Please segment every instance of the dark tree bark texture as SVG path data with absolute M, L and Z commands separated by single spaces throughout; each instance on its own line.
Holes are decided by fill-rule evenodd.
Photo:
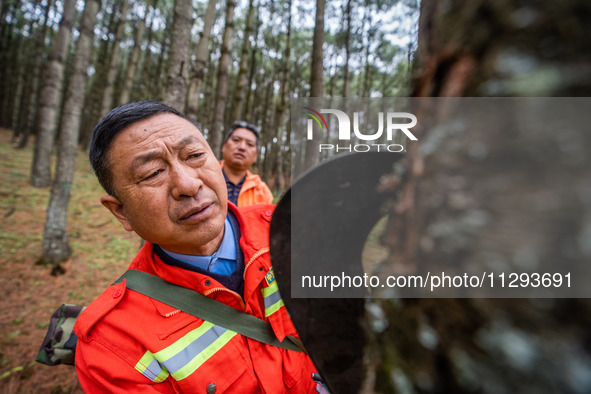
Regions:
M 560 135 L 564 131 L 532 133 L 511 123 L 513 119 L 510 112 L 495 115 L 506 118 L 507 128 L 488 130 L 473 130 L 446 138 L 431 130 L 420 130 L 418 144 L 407 144 L 406 171 L 401 178 L 401 197 L 391 209 L 387 228 L 381 240 L 391 249 L 386 269 L 401 265 L 409 269 L 445 261 L 465 267 L 484 261 L 486 249 L 496 251 L 496 259 L 509 261 L 524 260 L 559 264 L 575 261 L 589 261 L 589 237 L 585 236 L 591 215 L 591 161 L 587 153 L 591 147 L 591 134 L 577 131 L 569 135 L 573 150 L 561 148 Z M 587 360 L 591 357 L 591 304 L 588 299 L 420 299 L 376 300 L 372 301 L 387 318 L 388 326 L 369 340 L 370 376 L 375 372 L 368 392 L 481 393 L 515 392 L 576 393 L 591 392 L 591 368 Z M 422 1 L 419 34 L 419 47 L 415 68 L 414 95 L 419 97 L 456 96 L 589 96 L 591 91 L 591 26 L 588 22 L 591 6 L 588 1 L 506 1 L 502 0 L 454 1 Z M 486 212 L 486 225 L 469 230 L 458 224 L 471 212 Z M 470 149 L 475 140 L 486 152 L 486 160 L 476 161 Z M 424 148 L 427 143 L 436 144 L 427 154 Z

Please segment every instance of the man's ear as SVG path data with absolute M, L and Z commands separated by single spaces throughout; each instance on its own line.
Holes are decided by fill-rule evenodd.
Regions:
M 101 203 L 121 222 L 123 226 L 126 231 L 134 231 L 127 219 L 124 208 L 120 200 L 115 197 L 111 195 L 105 195 L 100 198 Z

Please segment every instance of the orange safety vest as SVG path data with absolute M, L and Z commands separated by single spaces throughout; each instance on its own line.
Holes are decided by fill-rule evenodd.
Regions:
M 311 361 L 304 353 L 282 349 L 256 341 L 186 313 L 129 289 L 124 282 L 109 287 L 77 319 L 74 330 L 78 338 L 75 363 L 81 385 L 86 393 L 119 392 L 208 393 L 317 393 L 312 375 L 316 370 Z M 244 255 L 244 299 L 209 276 L 165 264 L 153 252 L 153 245 L 147 241 L 129 267 L 158 276 L 167 281 L 193 290 L 269 322 L 277 338 L 282 341 L 287 335 L 298 335 L 280 296 L 270 262 L 268 232 L 274 205 L 261 205 L 238 209 L 229 203 L 229 208 L 235 213 L 241 232 L 240 246 Z
M 247 171 L 245 180 L 240 190 L 237 202 L 238 207 L 243 207 L 256 204 L 269 204 L 273 203 L 273 195 L 266 183 L 261 180 L 260 176 Z M 219 162 L 223 169 L 224 165 L 224 162 L 223 160 Z

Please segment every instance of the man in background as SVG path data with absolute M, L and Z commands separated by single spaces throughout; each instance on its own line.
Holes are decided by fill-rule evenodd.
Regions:
M 258 153 L 259 141 L 259 131 L 257 127 L 250 123 L 242 121 L 237 121 L 230 128 L 226 134 L 222 148 L 222 160 L 221 164 L 228 191 L 228 200 L 240 207 L 257 204 L 271 204 L 273 201 L 273 196 L 267 185 L 262 181 L 258 175 L 254 174 L 249 171 L 250 167 L 256 162 Z

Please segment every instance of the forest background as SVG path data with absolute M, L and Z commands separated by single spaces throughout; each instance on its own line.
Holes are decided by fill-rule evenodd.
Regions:
M 261 125 L 263 141 L 257 169 L 278 196 L 291 185 L 290 158 L 289 101 L 295 97 L 327 97 L 554 96 L 591 96 L 591 4 L 586 0 L 433 0 L 420 2 L 368 0 L 314 1 L 146 1 L 0 0 L 0 204 L 1 214 L 0 259 L 2 296 L 0 330 L 0 391 L 5 392 L 80 392 L 72 367 L 46 367 L 32 362 L 46 328 L 49 315 L 61 302 L 88 304 L 126 267 L 140 240 L 122 230 L 97 202 L 101 191 L 90 170 L 85 156 L 90 130 L 101 116 L 118 103 L 140 99 L 162 100 L 199 119 L 210 144 L 218 153 L 223 131 L 238 117 Z M 437 264 L 445 260 L 464 268 L 476 264 L 534 264 L 588 264 L 591 254 L 591 133 L 576 129 L 528 134 L 529 129 L 512 126 L 509 112 L 506 127 L 488 130 L 466 130 L 451 137 L 440 130 L 418 130 L 420 143 L 409 145 L 403 161 L 388 182 L 398 198 L 387 207 L 388 216 L 380 242 L 388 250 L 379 268 Z M 334 334 L 320 339 L 333 350 L 323 354 L 326 364 L 340 367 L 337 384 L 352 375 L 361 387 L 346 386 L 341 392 L 462 393 L 532 392 L 591 393 L 591 304 L 588 299 L 395 299 L 371 300 L 350 321 L 348 340 L 332 342 Z M 344 327 L 337 309 L 319 308 L 332 334 Z M 336 356 L 356 342 L 365 351 L 348 359 Z
M 262 131 L 261 149 L 255 169 L 267 181 L 277 198 L 291 185 L 289 98 L 334 96 L 384 97 L 408 94 L 410 66 L 418 29 L 418 2 L 414 0 L 394 1 L 372 0 L 323 1 L 261 0 L 227 1 L 157 0 L 139 1 L 117 0 L 55 0 L 5 1 L 0 6 L 0 126 L 2 130 L 2 164 L 8 176 L 3 178 L 2 207 L 5 211 L 2 232 L 3 265 L 11 274 L 2 279 L 5 298 L 1 306 L 11 317 L 2 321 L 1 384 L 10 383 L 11 390 L 41 390 L 72 386 L 72 372 L 61 368 L 34 374 L 39 368 L 28 363 L 52 309 L 64 301 L 88 304 L 111 279 L 110 272 L 118 272 L 126 265 L 140 241 L 119 229 L 97 205 L 100 188 L 90 173 L 85 153 L 95 123 L 113 107 L 134 100 L 159 100 L 198 120 L 213 150 L 219 154 L 223 132 L 236 120 L 245 120 L 258 125 Z M 60 301 L 49 295 L 29 309 L 20 301 L 7 301 L 28 292 L 24 299 L 31 300 L 36 288 L 47 286 L 53 294 L 64 292 Z M 14 262 L 39 270 L 47 264 L 54 276 L 69 271 L 63 289 L 57 279 L 47 280 L 43 272 L 18 274 Z M 23 380 L 15 379 L 24 366 Z M 99 238 L 86 238 L 89 230 L 95 236 Z M 103 249 L 102 256 L 92 252 Z

